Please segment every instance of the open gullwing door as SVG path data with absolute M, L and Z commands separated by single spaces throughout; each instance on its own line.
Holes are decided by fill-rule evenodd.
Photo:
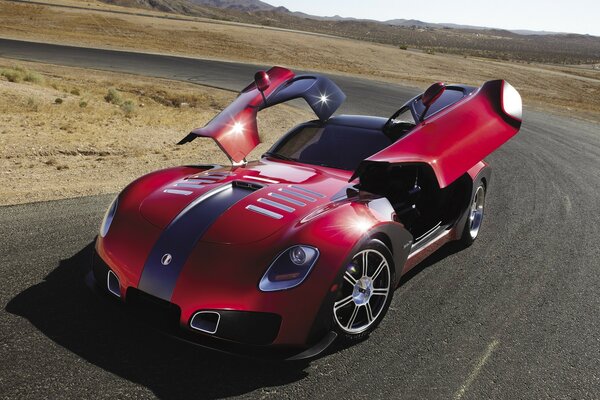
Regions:
M 198 137 L 209 137 L 215 140 L 219 146 L 231 160 L 234 165 L 244 162 L 246 157 L 260 142 L 257 124 L 257 113 L 261 110 L 297 98 L 303 98 L 309 105 L 320 120 L 325 121 L 335 112 L 344 101 L 346 96 L 334 82 L 324 76 L 316 75 L 296 75 L 290 70 L 280 67 L 274 67 L 266 71 L 259 71 L 255 76 L 255 81 L 246 87 L 232 103 L 216 116 L 204 127 L 195 129 L 177 144 L 183 144 L 191 141 Z
M 351 179 L 359 178 L 366 179 L 371 168 L 380 168 L 388 164 L 428 164 L 435 174 L 440 188 L 446 187 L 514 136 L 520 130 L 522 114 L 522 105 L 520 95 L 509 83 L 503 80 L 487 81 L 481 88 L 465 94 L 462 99 L 424 119 L 417 117 L 418 122 L 408 133 L 389 146 L 361 162 Z M 428 92 L 410 101 L 407 106 L 420 101 Z

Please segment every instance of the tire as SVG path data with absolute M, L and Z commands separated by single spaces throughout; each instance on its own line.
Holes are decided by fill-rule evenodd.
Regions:
M 344 341 L 353 342 L 361 340 L 369 335 L 379 324 L 384 318 L 393 297 L 395 277 L 395 270 L 391 253 L 387 247 L 379 240 L 371 239 L 354 254 L 349 265 L 345 266 L 345 270 L 340 279 L 338 293 L 332 307 L 333 326 L 339 338 Z
M 486 187 L 482 181 L 479 182 L 469 207 L 469 214 L 464 227 L 460 241 L 465 248 L 472 245 L 478 237 L 483 221 L 485 205 Z

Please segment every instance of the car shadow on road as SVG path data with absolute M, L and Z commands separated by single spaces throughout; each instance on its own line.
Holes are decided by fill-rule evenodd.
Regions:
M 49 338 L 61 346 L 103 369 L 130 381 L 145 386 L 160 398 L 218 398 L 243 394 L 264 387 L 280 386 L 301 380 L 308 375 L 305 370 L 309 362 L 289 362 L 238 357 L 200 348 L 166 336 L 130 318 L 117 302 L 103 301 L 85 285 L 94 245 L 90 244 L 70 258 L 62 261 L 59 266 L 48 275 L 44 281 L 25 290 L 12 299 L 6 306 L 7 311 L 25 318 Z
M 301 380 L 309 375 L 306 371 L 309 361 L 290 362 L 234 356 L 195 346 L 164 335 L 134 319 L 115 301 L 110 301 L 95 293 L 85 284 L 93 251 L 93 242 L 70 258 L 61 261 L 58 267 L 49 274 L 44 281 L 21 292 L 7 304 L 6 311 L 25 318 L 50 339 L 89 362 L 111 373 L 148 388 L 159 398 L 204 398 L 209 399 L 240 395 L 265 387 L 277 387 Z M 458 245 L 451 243 L 443 247 L 412 270 L 401 279 L 400 287 L 425 269 L 461 249 Z M 336 342 L 321 355 L 325 356 L 347 349 L 349 345 Z
M 402 276 L 398 285 L 398 289 L 404 285 L 427 268 L 454 254 L 459 252 L 465 249 L 464 245 L 457 241 L 453 241 L 445 244 L 440 248 L 408 272 Z

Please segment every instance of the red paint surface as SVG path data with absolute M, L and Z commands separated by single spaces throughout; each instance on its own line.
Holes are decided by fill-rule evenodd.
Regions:
M 432 167 L 442 188 L 447 186 L 490 154 L 516 134 L 519 129 L 520 121 L 509 122 L 499 113 L 502 81 L 490 81 L 473 94 L 436 114 L 421 123 L 405 137 L 383 150 L 370 157 L 366 161 L 398 163 L 427 163 Z
M 220 113 L 204 127 L 195 129 L 191 132 L 199 136 L 212 137 L 233 162 L 238 163 L 244 160 L 247 155 L 260 143 L 257 124 L 256 115 L 259 107 L 263 101 L 263 96 L 254 83 L 244 91 L 224 110 Z M 293 72 L 287 69 L 279 67 L 273 67 L 267 73 L 270 79 L 270 86 L 264 90 L 264 95 L 268 96 L 283 83 L 295 76 Z
M 192 314 L 201 309 L 229 309 L 278 313 L 282 318 L 281 331 L 273 344 L 304 345 L 323 300 L 334 284 L 336 276 L 353 249 L 371 230 L 386 224 L 400 225 L 373 211 L 362 200 L 331 202 L 331 197 L 345 189 L 351 172 L 267 159 L 241 167 L 205 171 L 201 168 L 183 167 L 160 171 L 144 176 L 130 185 L 121 193 L 118 209 L 108 235 L 97 240 L 98 253 L 119 277 L 124 295 L 127 287 L 136 287 L 148 255 L 165 227 L 193 201 L 213 188 L 236 179 L 264 185 L 224 212 L 207 231 L 189 256 L 179 277 L 171 301 L 181 307 L 181 324 L 186 327 Z M 418 127 L 406 137 L 373 156 L 368 160 L 401 163 L 425 162 L 431 165 L 443 187 L 465 173 L 473 178 L 487 165 L 481 160 L 515 134 L 519 126 L 500 114 L 499 93 L 501 81 L 487 85 L 471 96 L 434 116 Z M 265 293 L 258 290 L 258 282 L 274 258 L 282 251 L 295 244 L 305 244 L 320 248 L 320 258 L 305 281 L 294 289 Z M 285 203 L 267 196 L 291 185 L 297 185 L 324 195 L 288 214 L 258 202 L 261 197 Z M 199 130 L 198 134 L 213 137 L 238 158 L 255 145 L 255 128 L 240 136 L 232 136 L 227 127 L 231 122 L 220 117 L 209 124 L 211 133 Z M 448 241 L 457 239 L 460 232 L 456 227 L 419 252 L 411 255 L 402 272 L 407 271 Z M 242 116 L 254 111 L 246 106 L 263 100 L 259 92 L 251 86 L 230 106 L 233 115 Z M 225 173 L 220 181 L 201 184 L 196 188 L 178 187 L 174 184 L 204 178 L 216 172 Z M 284 215 L 280 221 L 246 210 L 250 203 Z M 277 82 L 288 79 L 289 75 L 282 70 L 280 75 L 269 72 L 272 83 L 269 89 L 277 87 Z M 169 188 L 192 191 L 188 196 L 166 193 Z

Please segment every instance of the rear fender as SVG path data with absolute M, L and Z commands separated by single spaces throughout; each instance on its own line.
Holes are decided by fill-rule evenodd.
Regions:
M 458 229 L 454 230 L 456 237 L 451 239 L 460 239 L 462 232 L 462 228 L 466 223 L 466 222 L 469 217 L 471 203 L 473 202 L 476 190 L 480 183 L 484 183 L 486 190 L 486 195 L 490 183 L 492 168 L 485 163 L 481 162 L 468 172 L 472 180 L 472 184 L 470 196 L 468 197 L 469 201 L 464 206 L 460 217 L 457 221 L 455 225 Z

